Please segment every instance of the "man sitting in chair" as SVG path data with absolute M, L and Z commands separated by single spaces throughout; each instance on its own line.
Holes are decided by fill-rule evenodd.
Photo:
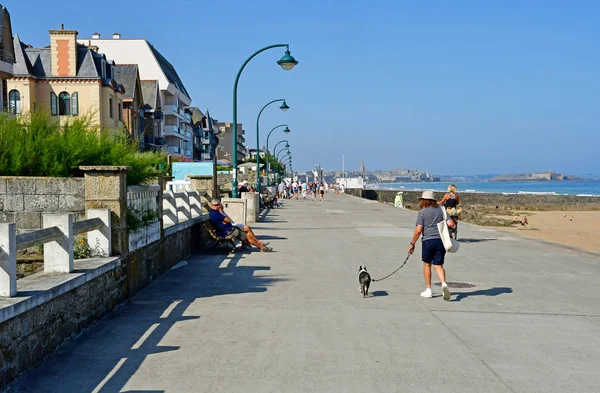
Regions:
M 215 226 L 217 233 L 221 236 L 227 236 L 233 233 L 233 240 L 238 240 L 242 241 L 243 246 L 253 245 L 258 248 L 263 252 L 268 252 L 272 251 L 272 247 L 267 247 L 268 243 L 262 243 L 258 240 L 250 227 L 242 224 L 238 225 L 234 225 L 231 219 L 224 213 L 222 204 L 216 198 L 211 201 L 209 217 L 211 223 Z

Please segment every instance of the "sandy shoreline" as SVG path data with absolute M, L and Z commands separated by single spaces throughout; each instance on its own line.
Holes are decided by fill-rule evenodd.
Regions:
M 527 216 L 528 224 L 526 228 L 521 226 L 517 227 L 489 227 L 496 229 L 555 243 L 562 244 L 583 249 L 589 251 L 600 252 L 600 212 L 598 211 L 531 211 L 519 213 L 519 217 Z

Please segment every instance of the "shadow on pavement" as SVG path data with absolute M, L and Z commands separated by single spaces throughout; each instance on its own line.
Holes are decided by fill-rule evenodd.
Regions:
M 269 235 L 256 235 L 257 239 L 262 240 L 286 240 L 289 238 L 285 237 Z
M 479 239 L 473 238 L 460 238 L 458 239 L 459 243 L 476 243 L 493 241 L 499 240 L 495 238 L 483 238 Z
M 190 315 L 188 307 L 199 298 L 237 294 L 266 292 L 268 287 L 279 282 L 288 281 L 285 277 L 255 275 L 270 270 L 269 266 L 239 266 L 240 260 L 249 254 L 239 251 L 234 254 L 204 254 L 188 258 L 187 264 L 167 272 L 119 308 L 108 315 L 95 326 L 86 331 L 78 338 L 68 343 L 40 367 L 11 387 L 10 391 L 22 393 L 29 392 L 54 392 L 58 385 L 63 392 L 120 392 L 150 355 L 179 350 L 179 346 L 160 345 L 168 332 L 176 323 L 200 319 L 201 315 Z M 129 392 L 159 393 L 165 390 L 129 390 Z
M 506 287 L 495 287 L 489 289 L 472 291 L 470 292 L 457 292 L 456 295 L 457 295 L 455 299 L 451 299 L 450 301 L 455 302 L 460 301 L 465 298 L 473 296 L 496 296 L 504 294 L 508 294 L 513 292 L 512 288 Z
M 371 293 L 372 297 L 379 297 L 388 296 L 388 292 L 386 291 L 378 290 L 380 291 L 375 291 Z

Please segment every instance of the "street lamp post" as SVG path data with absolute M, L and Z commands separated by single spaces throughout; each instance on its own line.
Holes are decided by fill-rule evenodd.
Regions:
M 286 127 L 283 131 L 285 132 L 284 133 L 288 134 L 292 131 L 288 128 L 287 124 L 283 124 L 275 127 L 270 131 L 268 135 L 266 140 L 267 168 L 267 176 L 268 176 L 270 169 L 270 163 L 268 158 L 269 154 L 269 138 L 272 132 L 276 129 L 282 127 Z
M 281 150 L 280 151 L 276 158 L 277 158 L 278 162 L 279 160 L 279 153 L 280 155 L 283 151 L 287 151 L 283 149 Z M 287 153 L 287 155 L 290 155 L 290 152 L 288 148 Z M 285 156 L 282 158 L 285 159 Z
M 256 148 L 257 155 L 256 162 L 256 190 L 260 195 L 260 187 L 261 189 L 260 180 L 260 169 L 259 138 L 259 123 L 260 117 L 265 108 L 270 105 L 276 102 L 283 102 L 280 108 L 283 111 L 288 111 L 289 107 L 284 99 L 278 99 L 271 101 L 264 106 L 260 111 L 257 117 L 256 128 L 257 147 Z M 266 164 L 267 174 L 268 176 L 268 136 L 267 139 L 267 150 L 265 158 Z
M 288 150 L 290 146 L 289 145 L 288 140 L 283 140 L 279 142 L 275 145 L 274 150 L 273 156 L 274 156 L 278 155 L 276 154 L 276 150 L 278 145 L 284 142 L 286 142 L 286 146 L 284 146 L 284 148 L 288 148 Z
M 277 62 L 284 70 L 288 71 L 292 69 L 293 67 L 299 63 L 291 56 L 288 44 L 275 44 L 264 47 L 255 52 L 243 63 L 238 72 L 235 79 L 233 91 L 233 114 L 232 137 L 233 140 L 232 155 L 233 177 L 232 182 L 232 197 L 236 198 L 238 197 L 237 162 L 237 90 L 240 77 L 243 70 L 250 60 L 260 53 L 269 49 L 280 47 L 287 47 L 284 56 Z

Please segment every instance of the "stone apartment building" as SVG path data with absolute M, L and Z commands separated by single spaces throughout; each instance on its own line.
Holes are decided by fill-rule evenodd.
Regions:
M 20 98 L 16 93 L 12 94 L 9 99 L 6 80 L 13 76 L 14 58 L 13 37 L 10 16 L 7 9 L 4 6 L 0 5 L 0 109 L 16 113 L 20 108 L 21 103 Z
M 60 30 L 49 30 L 50 46 L 41 48 L 35 48 L 20 41 L 18 35 L 13 38 L 13 47 L 15 55 L 14 77 L 7 81 L 8 97 L 16 97 L 13 113 L 18 114 L 30 111 L 45 110 L 62 122 L 66 121 L 75 116 L 89 116 L 93 124 L 112 133 L 120 133 L 123 129 L 123 87 L 115 79 L 115 63 L 108 59 L 93 46 L 88 46 L 77 43 L 77 30 L 65 30 L 63 25 Z
M 80 39 L 79 42 L 97 46 L 101 52 L 119 64 L 137 64 L 141 80 L 153 80 L 158 81 L 160 92 L 160 99 L 162 107 L 162 120 L 159 124 L 159 131 L 155 138 L 164 138 L 167 152 L 191 160 L 193 156 L 192 135 L 192 119 L 190 114 L 184 110 L 191 105 L 192 100 L 183 83 L 172 64 L 151 44 L 145 39 L 123 39 L 119 33 L 115 33 L 109 38 L 102 38 L 99 33 L 94 33 L 91 38 Z M 155 109 L 153 113 L 160 117 Z
M 216 154 L 219 143 L 219 139 L 217 136 L 221 132 L 218 126 L 218 122 L 210 116 L 209 110 L 207 109 L 205 114 L 196 107 L 191 107 L 190 111 L 192 115 L 193 122 L 194 144 L 194 161 L 213 161 Z
M 219 122 L 217 123 L 219 130 L 220 128 L 221 135 L 219 139 L 219 143 L 217 149 L 217 159 L 230 161 L 233 147 L 233 126 L 231 122 Z M 237 129 L 237 155 L 238 161 L 246 160 L 247 150 L 245 144 L 245 130 L 243 130 L 242 124 L 238 122 Z
M 122 85 L 124 89 L 124 93 L 122 97 L 123 107 L 123 123 L 125 128 L 133 140 L 143 142 L 142 134 L 144 133 L 142 128 L 143 122 L 142 118 L 144 112 L 143 108 L 144 104 L 141 83 L 137 64 L 118 64 L 115 68 L 115 78 L 117 82 Z
M 164 117 L 162 110 L 162 102 L 158 80 L 142 80 L 141 85 L 144 104 L 143 108 L 142 119 L 143 136 L 141 142 L 142 150 L 149 151 L 166 151 L 166 142 L 162 134 L 162 126 Z

